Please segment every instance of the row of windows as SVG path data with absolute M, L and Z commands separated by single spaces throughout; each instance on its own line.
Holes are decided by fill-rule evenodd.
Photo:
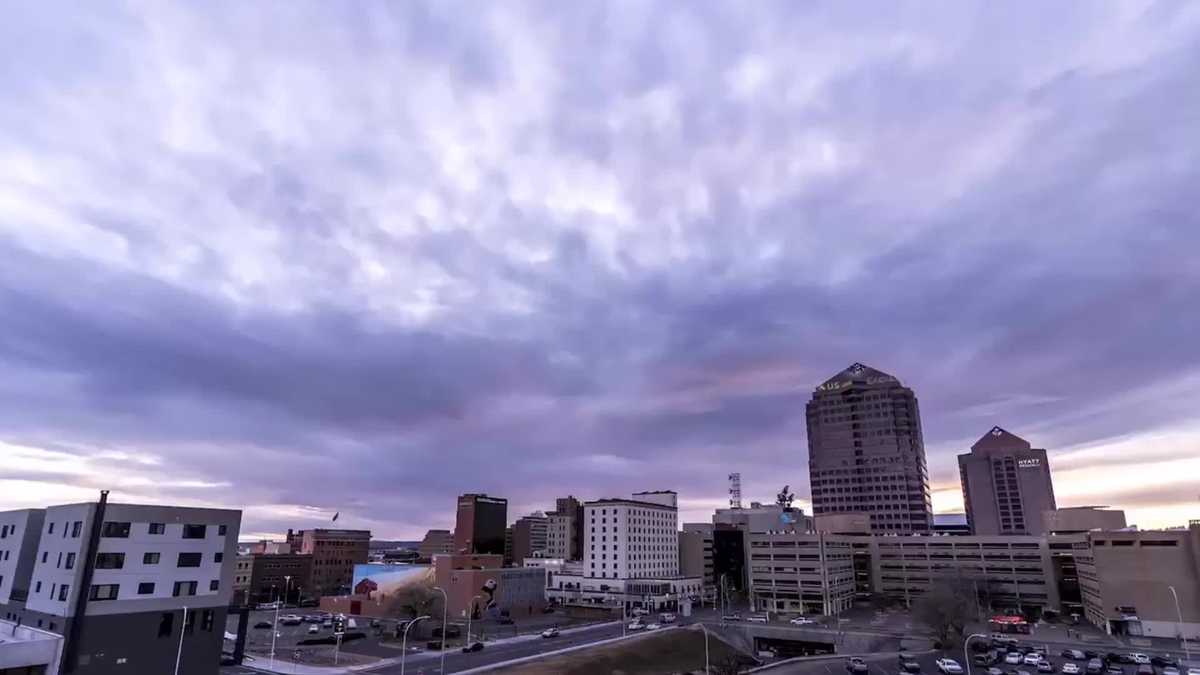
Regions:
M 89 596 L 89 601 L 103 601 L 119 599 L 120 591 L 120 584 L 97 584 L 90 587 Z M 198 581 L 176 581 L 173 586 L 172 597 L 194 596 L 197 592 Z M 140 582 L 137 586 L 137 595 L 153 595 L 156 588 L 156 582 Z M 209 591 L 219 591 L 219 580 L 210 580 Z
M 105 521 L 102 527 L 101 536 L 107 538 L 129 538 L 132 528 L 132 523 L 123 521 Z M 182 539 L 205 539 L 207 535 L 207 525 L 201 524 L 184 524 L 182 528 Z M 165 535 L 165 523 L 147 523 L 147 533 L 151 535 Z M 227 525 L 218 525 L 218 536 L 225 536 L 227 532 Z M 76 520 L 74 530 L 77 531 L 80 523 Z M 49 532 L 53 533 L 54 524 L 51 522 Z

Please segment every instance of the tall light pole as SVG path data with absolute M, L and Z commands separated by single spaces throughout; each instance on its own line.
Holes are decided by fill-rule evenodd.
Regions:
M 285 575 L 285 592 L 283 598 L 283 603 L 286 604 L 290 595 L 290 585 L 291 575 Z
M 273 598 L 275 606 L 275 612 L 274 623 L 272 627 L 272 637 L 270 657 L 270 663 L 273 670 L 276 651 L 276 641 L 278 636 L 279 624 L 279 613 L 282 602 L 276 596 Z M 273 591 L 277 587 L 272 586 Z
M 174 673 L 178 675 L 180 666 L 184 634 L 185 634 L 188 608 L 184 605 L 183 610 L 183 620 L 181 624 L 181 628 L 180 639 L 177 651 L 177 656 Z
M 401 673 L 401 675 L 404 675 L 405 671 L 405 662 L 407 651 L 406 645 L 408 630 L 414 625 L 421 620 L 430 619 L 431 617 L 427 615 L 423 615 L 411 620 L 406 626 L 403 633 L 402 640 Z
M 468 614 L 467 631 L 466 642 L 468 646 L 471 642 L 471 624 L 476 605 L 476 601 L 481 599 L 481 595 L 475 595 L 472 599 Z
M 964 666 L 966 670 L 966 675 L 971 675 L 970 660 L 968 651 L 970 640 L 974 638 L 980 638 L 987 639 L 989 636 L 982 634 L 971 634 L 966 639 L 964 643 Z
M 445 673 L 444 665 L 446 649 L 447 612 L 448 610 L 448 595 L 444 589 L 440 587 L 434 587 L 434 590 L 442 593 L 443 597 L 443 616 L 441 640 L 440 669 L 440 673 Z
M 1186 637 L 1183 626 L 1182 616 L 1178 596 L 1174 586 L 1168 586 L 1169 589 L 1174 599 L 1177 612 L 1178 625 L 1183 649 L 1185 653 L 1185 660 L 1190 662 L 1190 653 Z
M 705 659 L 705 675 L 710 673 L 709 643 L 709 637 L 707 629 L 702 622 L 698 623 L 702 631 L 704 637 Z

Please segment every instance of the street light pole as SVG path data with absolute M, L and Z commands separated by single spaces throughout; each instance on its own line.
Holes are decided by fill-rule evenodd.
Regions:
M 427 615 L 422 615 L 410 621 L 406 626 L 403 633 L 402 640 L 401 673 L 401 675 L 404 675 L 405 671 L 405 662 L 407 651 L 406 645 L 408 630 L 414 625 L 421 620 L 432 618 Z
M 988 636 L 983 634 L 971 634 L 966 639 L 964 643 L 964 666 L 966 670 L 966 675 L 971 675 L 970 660 L 968 651 L 970 640 L 974 638 L 988 638 Z
M 468 646 L 471 642 L 471 624 L 475 607 L 475 602 L 481 599 L 481 595 L 475 595 L 472 599 L 468 614 L 467 631 L 466 642 Z
M 183 620 L 181 624 L 181 628 L 180 639 L 177 651 L 177 656 L 174 673 L 178 675 L 179 673 L 184 636 L 186 628 L 188 608 L 184 605 L 183 610 Z
M 1185 653 L 1185 660 L 1190 662 L 1190 653 L 1186 637 L 1183 626 L 1182 616 L 1178 596 L 1174 586 L 1167 586 L 1173 596 L 1177 612 L 1178 625 L 1183 649 Z
M 439 673 L 445 673 L 444 664 L 445 660 L 446 644 L 447 617 L 448 605 L 448 595 L 444 589 L 440 587 L 434 587 L 433 590 L 441 592 L 443 596 L 443 616 L 441 640 L 440 669 Z
M 274 664 L 276 652 L 276 640 L 278 636 L 279 622 L 279 611 L 281 603 L 278 598 L 273 592 L 275 608 L 275 612 L 274 623 L 272 627 L 272 637 L 270 657 L 270 663 L 273 670 Z M 274 592 L 275 587 L 273 584 L 272 588 Z
M 702 631 L 704 637 L 705 659 L 705 675 L 710 674 L 709 641 L 709 637 L 707 629 L 702 622 L 698 624 Z

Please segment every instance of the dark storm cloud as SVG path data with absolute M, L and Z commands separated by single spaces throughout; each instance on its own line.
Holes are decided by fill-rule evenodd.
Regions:
M 509 496 L 516 509 L 547 508 L 558 493 L 594 497 L 669 486 L 690 500 L 721 499 L 725 474 L 740 469 L 749 493 L 765 499 L 784 481 L 807 497 L 804 405 L 814 386 L 856 360 L 895 374 L 918 392 L 934 477 L 952 484 L 953 456 L 996 423 L 1053 451 L 1075 445 L 1063 468 L 1120 466 L 1090 449 L 1190 426 L 1200 399 L 1198 170 L 1200 23 L 1195 10 L 1157 2 L 1144 8 L 896 5 L 866 13 L 847 5 L 670 6 L 619 3 L 581 8 L 552 4 L 461 11 L 452 5 L 295 6 L 290 14 L 231 4 L 223 11 L 71 12 L 49 5 L 1 28 L 0 65 L 45 55 L 43 70 L 1 67 L 0 173 L 0 442 L 20 446 L 0 480 L 93 488 L 111 479 L 128 496 L 245 505 L 251 532 L 307 525 L 331 513 L 394 536 L 447 525 L 454 493 L 478 489 Z M 1145 449 L 1157 462 L 1187 457 L 1186 450 Z M 1130 505 L 1149 503 L 1131 487 Z

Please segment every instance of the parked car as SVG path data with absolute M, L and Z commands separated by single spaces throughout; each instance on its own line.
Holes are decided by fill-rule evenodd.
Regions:
M 661 624 L 657 623 L 650 623 L 645 626 L 646 631 L 653 631 L 661 629 Z
M 807 617 L 800 616 L 789 620 L 789 623 L 793 625 L 815 625 L 817 622 Z
M 1091 658 L 1086 665 L 1086 675 L 1099 675 L 1105 668 L 1103 661 L 1098 658 Z
M 974 654 L 972 657 L 972 661 L 975 665 L 982 666 L 990 666 L 993 662 L 992 658 L 990 654 Z
M 1078 665 L 1074 662 L 1069 661 L 1062 664 L 1061 672 L 1065 675 L 1079 675 L 1080 669 Z
M 427 650 L 436 651 L 440 651 L 442 648 L 442 640 L 431 640 L 427 642 L 426 647 Z
M 861 657 L 852 657 L 846 660 L 845 668 L 848 672 L 854 674 L 867 673 L 869 672 L 869 668 L 866 662 Z
M 1148 655 L 1141 653 L 1131 653 L 1126 655 L 1131 659 L 1133 663 L 1141 665 L 1145 664 L 1147 665 L 1151 663 L 1150 657 Z
M 989 667 L 986 672 L 986 675 L 1006 675 L 1002 669 L 995 667 Z
M 273 628 L 273 624 L 268 621 L 259 621 L 254 624 L 254 629 L 268 629 Z
M 1137 675 L 1156 675 L 1155 669 L 1152 665 L 1148 664 L 1140 664 L 1137 668 Z
M 1086 656 L 1083 651 L 1075 649 L 1066 649 L 1061 652 L 1062 657 L 1074 660 L 1084 660 Z
M 551 627 L 541 632 L 541 638 L 552 638 L 559 637 L 560 633 L 559 629 L 555 627 Z
M 1055 668 L 1052 662 L 1044 659 L 1039 662 L 1037 668 L 1039 673 L 1054 673 L 1056 669 Z
M 643 608 L 634 608 L 631 613 L 636 617 L 640 617 L 649 614 L 649 611 Z
M 1014 652 L 1008 652 L 1005 657 L 1005 663 L 1011 665 L 1019 665 L 1022 661 L 1022 657 L 1020 653 Z
M 1171 666 L 1178 667 L 1179 663 L 1177 659 L 1167 654 L 1151 656 L 1150 663 L 1155 666 L 1162 667 L 1166 667 Z
M 1105 672 L 1109 675 L 1124 675 L 1124 669 L 1120 665 L 1116 664 L 1109 664 Z
M 1164 666 L 1161 671 L 1161 675 L 1180 675 L 1180 671 L 1178 667 L 1174 666 Z
M 740 613 L 733 613 L 722 616 L 722 621 L 741 621 L 742 617 L 741 617 Z
M 645 629 L 645 625 L 640 620 L 636 620 L 628 624 L 627 629 L 633 631 Z
M 1187 675 L 1200 675 L 1200 667 L 1188 667 L 1187 671 Z
M 1023 660 L 1024 665 L 1037 666 L 1042 659 L 1041 655 L 1036 652 L 1031 652 L 1026 654 Z
M 950 658 L 943 658 L 935 661 L 936 666 L 940 672 L 946 675 L 960 675 L 963 673 L 963 669 L 958 662 Z
M 1093 650 L 1083 650 L 1084 654 L 1087 659 L 1092 659 L 1101 657 L 1099 653 Z
M 901 664 L 901 671 L 905 673 L 910 673 L 915 674 L 921 672 L 921 667 L 918 661 L 912 660 L 913 661 L 908 661 Z
M 767 623 L 768 621 L 767 617 L 762 615 L 751 615 L 746 618 L 746 621 L 750 622 L 759 623 Z
M 462 647 L 462 652 L 465 653 L 476 652 L 481 651 L 484 647 L 484 643 L 476 641 Z
M 676 622 L 677 618 L 675 614 L 671 613 L 662 613 L 659 618 L 661 623 L 667 624 L 671 624 Z

